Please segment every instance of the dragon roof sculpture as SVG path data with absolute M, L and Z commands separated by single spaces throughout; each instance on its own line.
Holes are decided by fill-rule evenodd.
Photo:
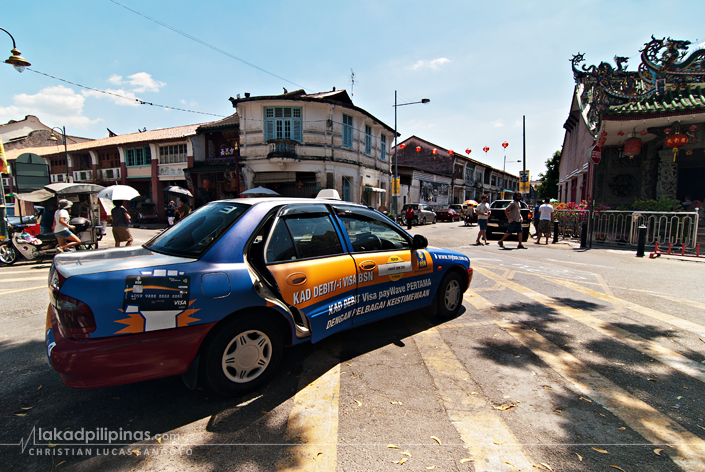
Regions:
M 579 105 L 588 126 L 595 132 L 599 119 L 599 115 L 613 106 L 642 101 L 654 95 L 664 94 L 666 90 L 681 89 L 693 86 L 701 86 L 705 80 L 705 49 L 700 49 L 688 54 L 690 41 L 674 40 L 670 38 L 657 39 L 652 35 L 650 42 L 646 43 L 641 51 L 641 62 L 637 71 L 626 71 L 628 57 L 614 56 L 616 68 L 605 62 L 601 62 L 598 66 L 581 64 L 584 60 L 584 54 L 573 55 L 571 62 L 575 80 L 578 85 L 576 92 Z

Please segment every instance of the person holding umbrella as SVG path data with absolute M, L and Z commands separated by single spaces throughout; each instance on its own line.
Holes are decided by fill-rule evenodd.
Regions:
M 116 200 L 113 202 L 115 206 L 111 211 L 112 221 L 112 229 L 115 242 L 115 247 L 120 247 L 120 242 L 126 242 L 125 246 L 131 246 L 133 239 L 130 232 L 129 225 L 131 218 L 124 206 L 124 201 L 120 200 Z

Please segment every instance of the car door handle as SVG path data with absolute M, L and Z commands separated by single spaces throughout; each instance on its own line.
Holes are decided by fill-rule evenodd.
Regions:
M 302 273 L 295 273 L 288 275 L 286 278 L 286 282 L 290 285 L 296 286 L 301 285 L 305 283 L 307 279 L 306 275 Z
M 360 269 L 365 271 L 369 271 L 374 269 L 376 267 L 376 263 L 373 261 L 364 261 L 359 264 Z

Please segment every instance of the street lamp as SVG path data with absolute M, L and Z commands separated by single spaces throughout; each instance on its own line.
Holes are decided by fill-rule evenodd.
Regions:
M 12 40 L 13 44 L 13 48 L 11 51 L 12 55 L 6 60 L 4 62 L 13 66 L 20 73 L 24 71 L 26 67 L 31 65 L 28 61 L 21 56 L 21 51 L 17 50 L 14 38 L 8 31 L 1 27 L 0 29 L 8 34 Z
M 506 172 L 506 154 L 504 157 L 503 171 Z M 515 162 L 522 162 L 522 160 L 518 160 L 514 161 L 515 160 L 510 160 L 510 163 Z
M 398 170 L 397 147 L 397 139 L 398 135 L 397 128 L 397 107 L 414 104 L 425 104 L 430 102 L 430 99 L 426 98 L 419 101 L 399 104 L 397 102 L 397 92 L 395 89 L 395 101 L 394 105 L 395 111 L 395 124 L 394 155 L 394 163 L 393 190 L 392 211 L 393 217 L 396 221 L 397 215 L 397 201 L 398 195 L 397 188 L 400 193 L 400 184 Z
M 51 128 L 51 134 L 48 139 L 52 141 L 58 141 L 57 137 L 54 133 L 55 129 L 60 132 L 61 132 L 63 140 L 65 154 L 66 176 L 66 183 L 69 183 L 69 162 L 67 148 L 67 143 L 65 129 L 65 125 L 61 128 L 55 127 Z

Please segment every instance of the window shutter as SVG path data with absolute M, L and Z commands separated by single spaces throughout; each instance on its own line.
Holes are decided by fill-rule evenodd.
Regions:
M 274 121 L 268 118 L 265 122 L 265 141 L 267 141 L 271 139 L 274 139 Z
M 293 120 L 293 122 L 292 139 L 298 142 L 303 142 L 302 135 L 302 122 L 299 120 Z

